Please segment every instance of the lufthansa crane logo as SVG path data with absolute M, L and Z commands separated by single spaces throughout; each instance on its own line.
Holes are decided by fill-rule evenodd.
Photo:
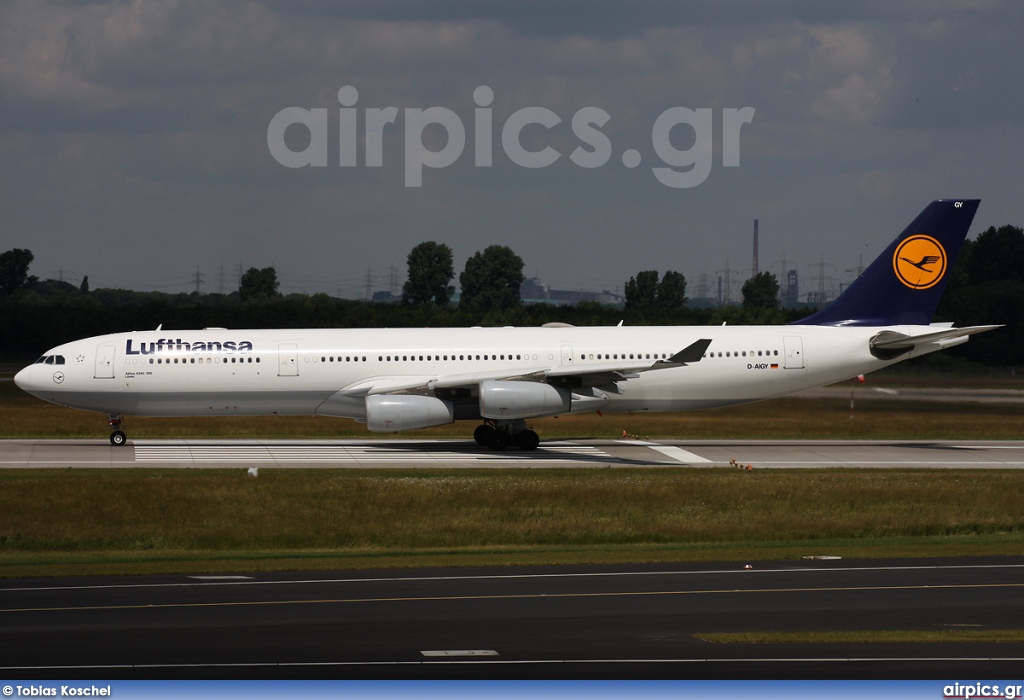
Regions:
M 896 276 L 903 284 L 912 289 L 921 290 L 930 288 L 937 284 L 943 277 L 947 267 L 947 258 L 945 250 L 939 242 L 930 236 L 920 234 L 910 236 L 898 245 L 893 256 L 893 265 Z

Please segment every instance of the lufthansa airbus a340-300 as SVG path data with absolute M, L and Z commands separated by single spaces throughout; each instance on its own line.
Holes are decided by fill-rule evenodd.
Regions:
M 403 431 L 467 420 L 483 420 L 473 435 L 480 444 L 499 450 L 511 445 L 527 450 L 536 448 L 540 438 L 525 422 L 532 418 L 597 411 L 683 411 L 755 402 L 843 380 L 967 341 L 969 336 L 998 326 L 956 327 L 930 322 L 980 201 L 952 199 L 932 202 L 834 303 L 798 322 L 786 326 L 582 327 L 551 323 L 538 328 L 323 329 L 143 331 L 100 336 L 59 345 L 17 374 L 15 383 L 30 394 L 60 405 L 109 413 L 112 444 L 125 444 L 120 414 L 147 416 L 316 415 L 352 418 L 379 432 Z

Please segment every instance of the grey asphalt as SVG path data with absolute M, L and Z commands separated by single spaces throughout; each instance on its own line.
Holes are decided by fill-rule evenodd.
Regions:
M 694 635 L 714 632 L 916 629 L 940 630 L 1020 628 L 1024 613 L 1024 557 L 975 559 L 854 561 L 812 559 L 763 564 L 746 571 L 742 563 L 383 571 L 350 571 L 260 574 L 242 572 L 215 577 L 183 576 L 13 580 L 0 581 L 0 678 L 891 678 L 1018 678 L 1024 668 L 1024 643 L 790 644 L 715 644 Z
M 619 440 L 585 439 L 543 442 L 537 451 L 525 452 L 513 449 L 498 453 L 465 440 L 138 440 L 117 448 L 102 440 L 0 440 L 0 468 L 137 468 L 141 467 L 252 468 L 322 467 L 326 468 L 495 467 L 589 467 L 726 466 L 734 462 L 756 468 L 821 468 L 834 467 L 893 468 L 1024 469 L 1024 441 L 932 440 L 891 441 L 805 440 L 754 441 L 748 440 Z

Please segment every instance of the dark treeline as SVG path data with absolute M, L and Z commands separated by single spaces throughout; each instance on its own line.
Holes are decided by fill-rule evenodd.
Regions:
M 170 294 L 101 288 L 86 293 L 69 284 L 48 281 L 28 285 L 14 294 L 0 298 L 0 352 L 6 360 L 25 360 L 63 342 L 106 333 L 155 329 L 159 324 L 168 331 L 215 327 L 238 328 L 323 328 L 511 326 L 536 326 L 553 321 L 583 326 L 616 325 L 621 321 L 628 325 L 706 325 L 764 323 L 784 323 L 806 315 L 806 311 L 726 307 L 716 309 L 624 310 L 586 301 L 575 306 L 519 305 L 512 308 L 476 311 L 430 304 L 376 303 L 339 299 L 323 294 L 294 294 L 243 301 L 238 294 Z
M 974 240 L 967 240 L 951 272 L 951 277 L 937 311 L 935 321 L 953 322 L 956 326 L 1003 324 L 1004 328 L 974 336 L 965 344 L 946 351 L 951 358 L 961 358 L 989 366 L 1004 367 L 1019 367 L 1024 365 L 1024 228 L 1007 225 L 998 228 L 990 227 Z

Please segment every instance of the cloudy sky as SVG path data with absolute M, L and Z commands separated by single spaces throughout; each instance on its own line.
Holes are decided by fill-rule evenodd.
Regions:
M 206 292 L 233 288 L 238 266 L 276 266 L 284 290 L 363 295 L 368 273 L 375 289 L 386 288 L 391 265 L 403 280 L 408 250 L 426 239 L 451 245 L 458 274 L 467 257 L 493 243 L 508 245 L 525 260 L 525 271 L 560 289 L 615 290 L 640 269 L 677 270 L 685 274 L 695 297 L 702 272 L 712 281 L 727 267 L 749 275 L 753 219 L 760 219 L 760 268 L 778 271 L 784 258 L 807 279 L 822 259 L 835 278 L 872 259 L 931 199 L 976 196 L 983 199 L 972 232 L 1024 219 L 1024 4 L 1013 0 L 885 0 L 844 3 L 738 0 L 609 2 L 605 0 L 472 2 L 468 0 L 193 2 L 13 1 L 0 4 L 0 250 L 29 247 L 35 254 L 32 274 L 100 285 L 190 292 L 198 269 Z M 276 115 L 326 114 L 325 149 L 306 125 L 289 125 L 279 140 L 289 152 L 326 156 L 326 166 L 285 167 L 272 154 L 267 131 Z M 664 185 L 654 169 L 684 170 L 687 153 L 706 167 L 706 178 L 690 175 L 690 188 Z M 737 167 L 723 153 L 724 118 L 753 107 L 753 118 L 738 127 Z M 356 165 L 342 165 L 340 109 L 355 112 Z M 464 148 L 450 126 L 417 124 L 415 117 L 443 113 L 464 128 Z M 683 107 L 711 117 L 696 128 L 667 121 Z M 409 164 L 449 160 L 447 167 L 423 167 L 421 187 L 407 186 Z M 526 167 L 519 162 L 541 152 L 558 157 L 544 167 Z M 390 107 L 397 108 L 394 122 L 367 128 Z M 482 109 L 473 97 L 482 85 L 494 96 Z M 511 155 L 502 134 L 519 132 Z M 540 112 L 556 118 L 548 124 L 532 123 Z M 602 110 L 608 121 L 581 123 Z M 477 118 L 490 122 L 491 134 L 476 128 Z M 491 166 L 476 165 L 490 151 Z

